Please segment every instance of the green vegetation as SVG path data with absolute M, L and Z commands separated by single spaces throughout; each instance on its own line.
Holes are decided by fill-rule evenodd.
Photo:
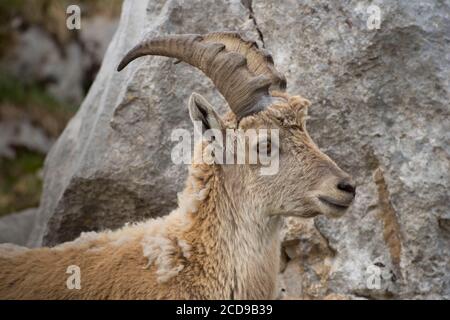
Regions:
M 42 88 L 34 84 L 26 84 L 14 77 L 0 70 L 0 120 L 6 120 L 12 118 L 25 117 L 30 118 L 32 122 L 43 128 L 50 136 L 57 137 L 64 128 L 67 122 L 73 115 L 76 111 L 76 107 L 62 103 L 50 95 Z
M 47 93 L 43 89 L 36 85 L 29 85 L 24 83 L 20 80 L 4 72 L 0 72 L 0 102 L 8 102 L 14 104 L 26 106 L 33 105 L 38 105 L 52 112 L 68 111 L 74 111 L 74 107 L 63 104 Z
M 62 131 L 68 121 L 75 112 L 76 108 L 61 103 L 36 85 L 26 85 L 19 80 L 0 71 L 0 121 L 4 122 L 15 120 L 28 119 L 35 125 L 41 128 L 50 136 L 56 138 Z M 5 214 L 22 210 L 26 208 L 38 206 L 42 190 L 42 181 L 40 177 L 40 172 L 44 163 L 45 155 L 19 147 L 15 148 L 16 155 L 14 159 L 0 158 L 0 216 Z
M 17 149 L 15 159 L 0 158 L 0 216 L 32 207 L 38 207 L 42 189 L 42 181 L 40 177 L 40 171 L 43 165 L 45 156 L 40 154 L 35 153 L 25 149 Z

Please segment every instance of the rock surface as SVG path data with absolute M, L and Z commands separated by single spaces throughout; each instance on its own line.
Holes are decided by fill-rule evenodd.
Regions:
M 32 208 L 0 218 L 0 243 L 11 243 L 19 245 L 26 246 L 29 242 L 29 237 L 32 229 L 35 216 L 38 209 Z
M 245 30 L 273 53 L 277 67 L 288 76 L 288 92 L 304 95 L 313 102 L 309 129 L 314 141 L 343 168 L 354 176 L 358 185 L 356 202 L 345 217 L 334 221 L 321 217 L 308 221 L 288 221 L 283 248 L 284 263 L 279 285 L 285 298 L 314 298 L 334 297 L 369 298 L 450 298 L 450 230 L 449 195 L 450 85 L 449 77 L 450 61 L 450 10 L 448 2 L 424 1 L 385 2 L 377 1 L 286 1 L 281 5 L 275 1 L 216 1 L 205 8 L 203 1 L 130 1 L 125 1 L 119 28 L 110 45 L 98 76 L 83 104 L 46 159 L 44 194 L 31 241 L 51 245 L 75 238 L 82 231 L 119 227 L 122 223 L 165 214 L 176 205 L 176 193 L 181 189 L 187 168 L 171 164 L 170 157 L 172 144 L 169 134 L 173 128 L 190 128 L 186 106 L 188 97 L 193 90 L 203 94 L 216 105 L 225 104 L 210 82 L 195 69 L 162 57 L 144 58 L 134 62 L 122 73 L 115 72 L 119 59 L 146 34 L 199 33 L 220 30 Z M 368 29 L 368 8 L 373 3 L 381 9 L 380 29 Z

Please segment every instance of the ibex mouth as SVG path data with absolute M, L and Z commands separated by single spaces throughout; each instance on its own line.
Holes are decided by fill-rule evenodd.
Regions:
M 325 196 L 320 196 L 318 197 L 320 201 L 333 208 L 340 210 L 346 210 L 350 205 L 352 201 L 347 202 L 343 202 L 336 199 Z

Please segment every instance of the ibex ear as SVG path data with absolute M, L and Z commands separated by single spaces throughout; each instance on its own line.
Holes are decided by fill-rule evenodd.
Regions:
M 201 122 L 202 126 L 202 135 L 206 130 L 213 129 L 221 130 L 225 128 L 220 117 L 214 110 L 212 105 L 201 95 L 193 92 L 189 100 L 189 111 L 191 119 L 194 123 Z

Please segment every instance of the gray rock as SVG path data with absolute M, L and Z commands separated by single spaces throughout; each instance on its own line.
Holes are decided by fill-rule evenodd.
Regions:
M 7 215 L 7 216 L 0 218 L 0 243 L 10 243 L 18 245 L 25 246 L 28 244 L 28 240 L 32 229 L 35 216 L 37 212 L 37 209 L 33 208 L 31 209 L 27 209 L 17 213 Z M 34 245 L 30 242 L 31 246 Z
M 447 2 L 425 1 L 384 2 L 374 1 L 289 1 L 281 3 L 273 1 L 245 1 L 243 6 L 238 0 L 211 3 L 206 9 L 203 1 L 131 1 L 125 1 L 118 31 L 109 47 L 99 74 L 82 106 L 51 151 L 46 161 L 44 194 L 32 239 L 51 245 L 75 238 L 82 231 L 117 227 L 127 222 L 165 214 L 175 206 L 176 193 L 181 190 L 187 169 L 170 162 L 171 143 L 169 134 L 173 128 L 190 128 L 186 104 L 190 92 L 198 91 L 218 106 L 225 104 L 209 81 L 193 68 L 161 57 L 141 58 L 119 74 L 115 71 L 118 61 L 144 34 L 201 33 L 218 30 L 246 30 L 272 52 L 277 66 L 288 77 L 288 92 L 302 95 L 313 101 L 309 129 L 316 142 L 343 168 L 352 174 L 358 183 L 356 202 L 345 217 L 333 221 L 320 216 L 299 235 L 288 231 L 290 245 L 284 247 L 286 280 L 291 282 L 289 288 L 296 297 L 345 296 L 371 298 L 450 298 L 449 169 L 450 120 L 448 103 L 450 95 L 450 46 L 447 36 L 450 31 L 450 8 Z M 367 8 L 371 4 L 379 5 L 381 12 L 381 29 L 369 30 Z M 298 273 L 298 284 L 292 283 Z
M 33 125 L 29 119 L 15 120 L 8 119 L 7 121 L 0 121 L 0 157 L 13 158 L 15 157 L 15 151 L 13 147 L 24 147 L 30 150 L 41 153 L 45 155 L 50 149 L 55 140 L 50 137 L 40 128 Z

